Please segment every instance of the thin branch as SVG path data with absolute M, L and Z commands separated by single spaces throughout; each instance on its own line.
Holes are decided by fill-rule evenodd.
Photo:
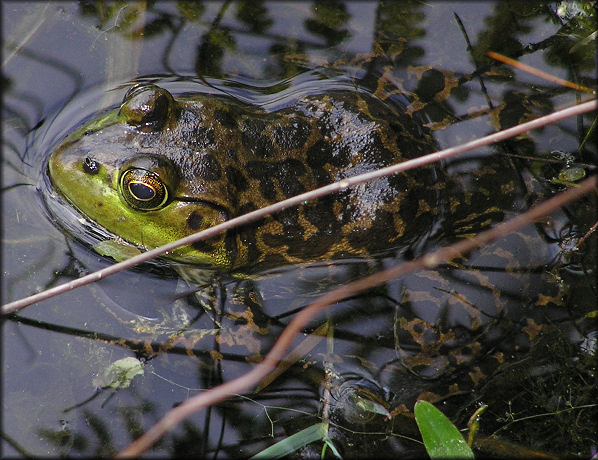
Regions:
M 568 162 L 562 159 L 541 157 L 537 157 L 526 155 L 517 154 L 509 153 L 502 152 L 501 155 L 506 157 L 517 158 L 529 161 L 535 161 L 545 163 L 549 163 L 558 164 L 562 166 L 574 167 L 578 167 L 590 170 L 598 169 L 598 166 L 586 163 L 572 162 Z
M 119 457 L 138 456 L 150 447 L 177 424 L 197 411 L 224 400 L 234 394 L 240 394 L 255 385 L 273 371 L 294 338 L 314 316 L 329 306 L 364 290 L 381 285 L 395 278 L 423 269 L 431 269 L 517 230 L 544 217 L 550 213 L 586 194 L 596 190 L 598 183 L 598 176 L 592 176 L 581 183 L 531 208 L 527 211 L 513 218 L 475 236 L 458 242 L 413 260 L 344 285 L 325 294 L 299 312 L 283 331 L 263 361 L 246 374 L 206 391 L 191 398 L 170 411 L 143 435 L 116 456 Z
M 467 50 L 470 54 L 471 58 L 475 65 L 476 71 L 478 71 L 481 67 L 474 57 L 474 49 L 472 45 L 464 25 L 459 16 L 455 13 L 453 13 L 465 39 L 467 44 Z M 483 94 L 485 98 L 490 109 L 493 109 L 494 107 L 491 100 L 484 83 L 482 74 L 478 73 L 477 75 L 481 88 Z
M 593 232 L 595 232 L 598 227 L 598 222 L 597 220 L 586 233 L 578 242 L 575 246 L 575 250 L 579 250 L 585 241 L 590 237 Z
M 564 80 L 539 70 L 535 68 L 522 63 L 516 60 L 491 51 L 486 54 L 492 58 L 509 65 L 546 80 L 572 89 L 589 93 L 596 94 L 596 90 Z
M 1 313 L 3 315 L 14 312 L 24 307 L 66 292 L 135 266 L 183 246 L 212 237 L 222 232 L 260 219 L 266 216 L 304 203 L 364 182 L 400 172 L 405 171 L 456 156 L 468 151 L 505 140 L 531 130 L 559 121 L 568 117 L 578 115 L 598 109 L 598 100 L 594 99 L 578 105 L 573 106 L 516 126 L 461 145 L 353 177 L 304 193 L 237 217 L 202 231 L 133 257 L 72 281 L 25 298 L 8 303 L 2 306 Z

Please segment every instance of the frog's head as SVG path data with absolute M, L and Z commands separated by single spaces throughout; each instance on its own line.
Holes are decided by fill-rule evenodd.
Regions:
M 54 188 L 86 216 L 111 233 L 139 247 L 151 249 L 225 221 L 231 216 L 224 184 L 208 168 L 206 162 L 213 165 L 214 157 L 199 147 L 190 157 L 188 151 L 181 151 L 185 136 L 197 129 L 202 117 L 188 117 L 188 102 L 175 100 L 169 92 L 154 85 L 136 85 L 128 91 L 120 107 L 106 113 L 81 127 L 62 142 L 49 158 L 49 175 Z M 205 264 L 226 269 L 232 265 L 230 253 L 226 247 L 225 240 L 223 236 L 178 249 L 169 255 L 172 259 L 188 262 Z M 193 105 L 195 110 L 200 103 L 195 101 Z

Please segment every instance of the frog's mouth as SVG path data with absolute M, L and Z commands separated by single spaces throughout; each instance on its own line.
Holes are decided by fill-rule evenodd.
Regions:
M 49 174 L 45 174 L 43 179 L 44 187 L 37 188 L 43 211 L 49 221 L 72 239 L 97 252 L 101 255 L 119 261 L 141 252 L 142 248 L 119 237 L 85 216 L 76 206 L 60 193 L 56 191 L 51 182 Z M 122 249 L 122 258 L 116 254 L 110 255 L 96 250 L 108 241 L 112 241 Z M 169 267 L 167 262 L 158 259 L 147 262 L 153 266 L 163 268 Z
M 127 241 L 87 217 L 72 203 L 65 197 L 54 189 L 50 179 L 49 174 L 45 174 L 43 180 L 44 186 L 37 189 L 42 207 L 43 213 L 51 223 L 60 229 L 70 240 L 83 247 L 88 254 L 90 248 L 102 257 L 118 262 L 129 258 L 146 250 L 144 247 Z M 156 257 L 133 268 L 133 270 L 156 274 L 162 277 L 179 278 L 181 270 L 199 270 L 197 264 L 175 261 L 161 257 Z M 211 267 L 200 267 L 204 272 Z M 213 274 L 213 269 L 208 271 Z

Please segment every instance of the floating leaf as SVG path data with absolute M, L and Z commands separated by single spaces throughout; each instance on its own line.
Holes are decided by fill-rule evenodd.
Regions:
M 142 363 L 136 358 L 132 357 L 127 357 L 118 360 L 109 365 L 103 372 L 102 375 L 94 379 L 94 385 L 101 388 L 129 388 L 132 379 L 137 375 L 143 374 L 144 372 Z

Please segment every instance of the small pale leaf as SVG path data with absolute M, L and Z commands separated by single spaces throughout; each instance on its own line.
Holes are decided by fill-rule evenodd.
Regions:
M 133 357 L 127 357 L 118 360 L 109 365 L 98 378 L 94 379 L 94 385 L 101 388 L 125 388 L 129 387 L 132 379 L 137 375 L 142 375 L 144 372 L 142 363 L 137 359 Z

